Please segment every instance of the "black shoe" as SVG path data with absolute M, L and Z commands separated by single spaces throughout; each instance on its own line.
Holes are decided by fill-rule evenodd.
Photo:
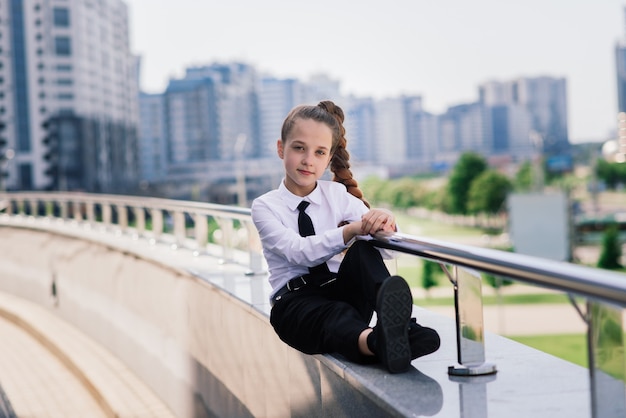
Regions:
M 440 346 L 440 338 L 437 332 L 433 329 L 419 325 L 415 318 L 411 318 L 408 327 L 408 336 L 411 354 L 411 358 L 415 359 L 422 356 L 430 354 L 438 350 Z
M 391 276 L 383 282 L 378 292 L 377 299 L 377 322 L 373 332 L 373 351 L 391 373 L 400 373 L 409 369 L 411 360 L 411 351 L 408 334 L 409 329 L 408 325 L 412 310 L 412 297 L 409 286 L 401 276 Z

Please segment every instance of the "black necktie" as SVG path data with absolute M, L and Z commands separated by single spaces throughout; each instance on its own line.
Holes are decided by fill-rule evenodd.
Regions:
M 298 221 L 299 232 L 302 237 L 310 236 L 311 235 L 315 235 L 315 232 L 312 221 L 308 214 L 306 214 L 305 210 L 309 205 L 310 203 L 306 201 L 302 201 L 297 208 L 299 212 Z M 326 263 L 322 263 L 322 264 L 309 268 L 310 274 L 321 275 L 328 275 L 329 271 L 328 267 Z

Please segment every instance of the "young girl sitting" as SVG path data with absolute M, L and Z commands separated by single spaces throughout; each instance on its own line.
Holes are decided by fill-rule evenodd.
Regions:
M 420 326 L 412 317 L 412 296 L 406 281 L 398 276 L 391 276 L 383 261 L 390 253 L 376 248 L 367 241 L 378 231 L 396 232 L 395 218 L 390 211 L 383 209 L 370 209 L 349 169 L 342 109 L 330 101 L 324 101 L 315 106 L 298 106 L 288 114 L 282 126 L 281 137 L 277 142 L 277 151 L 284 164 L 285 176 L 278 188 L 255 199 L 252 205 L 252 218 L 259 232 L 269 269 L 269 280 L 272 287 L 270 321 L 281 340 L 306 354 L 339 353 L 349 360 L 360 363 L 382 362 L 391 374 L 409 370 L 411 360 L 436 351 L 441 343 L 436 330 Z M 320 180 L 329 164 L 334 175 L 333 181 Z M 370 328 L 374 310 L 377 314 L 376 326 Z

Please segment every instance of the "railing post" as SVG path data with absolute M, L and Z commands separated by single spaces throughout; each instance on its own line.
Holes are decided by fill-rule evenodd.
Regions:
M 497 372 L 495 364 L 485 362 L 483 312 L 481 278 L 479 273 L 457 266 L 453 267 L 454 276 L 450 274 L 447 268 L 442 264 L 443 269 L 454 286 L 457 345 L 458 365 L 449 366 L 448 374 L 458 376 L 471 376 L 492 374 Z
M 26 214 L 25 213 L 24 208 L 24 201 L 25 200 L 17 198 L 19 199 L 16 199 L 16 206 L 17 214 L 22 215 Z
M 69 202 L 65 200 L 61 200 L 60 202 L 59 200 L 60 210 L 60 218 L 64 220 L 68 220 L 69 216 Z
M 74 201 L 72 202 L 73 208 L 72 210 L 73 214 L 73 219 L 79 222 L 83 220 L 82 209 L 82 203 L 78 201 Z
M 140 236 L 144 234 L 145 230 L 145 215 L 144 208 L 142 207 L 134 207 L 133 210 L 136 221 L 136 229 L 137 231 Z
M 200 214 L 194 214 L 194 232 L 196 243 L 199 249 L 204 249 L 208 242 L 208 216 Z
M 183 246 L 186 235 L 185 213 L 181 211 L 175 211 L 173 215 L 174 229 L 174 233 L 175 241 L 177 246 Z
M 259 237 L 256 228 L 251 220 L 245 221 L 248 239 L 249 265 L 249 271 L 245 274 L 252 275 L 259 274 L 263 273 L 263 260 L 262 245 Z
M 221 238 L 222 254 L 222 260 L 219 260 L 223 263 L 229 262 L 233 260 L 233 250 L 234 232 L 234 228 L 232 219 L 217 217 L 216 220 L 220 228 L 222 236 Z
M 590 376 L 592 412 L 593 418 L 616 417 L 626 417 L 626 399 L 624 379 L 626 371 L 626 365 L 624 353 L 624 339 L 622 321 L 622 311 L 619 307 L 607 304 L 587 301 L 588 331 L 587 337 L 588 343 L 588 356 Z
M 112 221 L 112 208 L 110 204 L 105 202 L 103 202 L 101 206 L 102 210 L 102 221 L 105 227 L 109 227 L 111 225 Z
M 6 214 L 11 215 L 9 216 L 14 215 L 14 201 L 12 198 L 8 197 L 6 199 L 6 203 L 7 205 L 5 210 Z
M 163 215 L 162 210 L 158 209 L 151 209 L 152 226 L 152 230 L 154 239 L 158 239 L 161 235 L 163 231 Z
M 125 205 L 123 204 L 119 204 L 121 205 L 116 205 L 117 213 L 117 221 L 118 225 L 122 232 L 126 232 L 128 228 L 128 218 L 127 209 Z

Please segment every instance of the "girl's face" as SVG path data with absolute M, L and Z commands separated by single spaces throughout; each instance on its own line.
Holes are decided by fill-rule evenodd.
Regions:
M 331 156 L 330 152 L 332 144 L 332 131 L 326 124 L 310 119 L 297 119 L 288 137 L 283 142 L 280 138 L 277 143 L 278 156 L 283 159 L 286 173 L 285 184 L 288 190 L 298 196 L 306 196 L 315 189 L 317 180 L 322 176 L 329 164 Z

